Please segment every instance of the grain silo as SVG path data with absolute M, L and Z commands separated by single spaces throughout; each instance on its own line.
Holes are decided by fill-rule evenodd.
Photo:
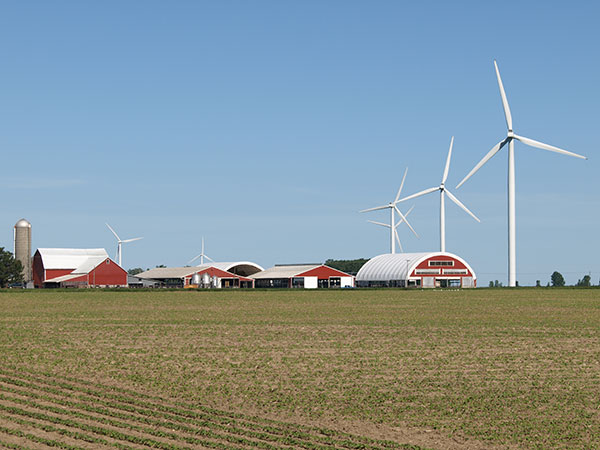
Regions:
M 16 259 L 20 261 L 23 267 L 23 274 L 25 283 L 26 283 L 32 280 L 31 232 L 31 224 L 25 219 L 21 219 L 14 225 L 14 255 Z

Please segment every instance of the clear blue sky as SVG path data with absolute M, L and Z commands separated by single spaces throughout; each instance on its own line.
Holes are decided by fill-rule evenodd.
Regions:
M 600 279 L 598 226 L 600 222 L 598 136 L 600 113 L 599 7 L 593 2 L 513 2 L 275 1 L 102 1 L 0 2 L 0 149 L 2 156 L 0 226 L 0 245 L 12 250 L 12 226 L 23 216 L 33 223 L 33 247 L 104 247 L 114 256 L 116 244 L 104 224 L 107 220 L 124 238 L 142 236 L 146 239 L 124 246 L 124 266 L 183 265 L 200 251 L 201 235 L 206 237 L 206 253 L 216 260 L 250 259 L 262 265 L 372 256 L 389 251 L 387 230 L 367 223 L 367 219 L 388 221 L 386 212 L 359 215 L 358 211 L 393 199 L 405 167 L 409 166 L 405 194 L 439 184 L 450 138 L 455 135 L 455 149 L 448 184 L 452 189 L 507 131 L 492 62 L 497 58 L 511 107 L 516 132 L 590 157 L 587 162 L 517 145 L 517 267 L 520 284 L 546 283 L 552 271 L 560 270 L 570 284 L 590 271 L 595 285 Z M 447 249 L 466 258 L 478 273 L 480 284 L 507 278 L 506 152 L 501 152 L 455 194 L 483 220 L 478 224 L 452 204 L 447 204 Z M 411 220 L 421 239 L 399 228 L 405 251 L 438 250 L 438 195 L 415 201 Z

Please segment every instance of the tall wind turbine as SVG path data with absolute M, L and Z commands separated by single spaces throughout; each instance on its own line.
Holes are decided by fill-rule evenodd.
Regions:
M 190 260 L 189 263 L 191 263 L 199 258 L 200 258 L 200 265 L 204 265 L 204 258 L 212 262 L 214 262 L 214 260 L 213 260 L 204 253 L 204 237 L 202 237 L 201 245 L 202 245 L 201 249 L 201 253 Z
M 118 260 L 118 264 L 122 267 L 122 244 L 131 242 L 143 239 L 143 237 L 139 237 L 125 240 L 121 240 L 120 238 L 112 227 L 107 223 L 106 224 L 109 229 L 114 235 L 116 238 L 118 242 L 116 258 Z
M 513 287 L 516 286 L 516 221 L 515 198 L 515 170 L 514 147 L 514 140 L 517 140 L 529 146 L 545 150 L 583 159 L 587 159 L 587 157 L 577 154 L 528 138 L 515 134 L 513 130 L 512 118 L 506 94 L 503 85 L 497 63 L 494 59 L 494 64 L 501 97 L 508 131 L 507 137 L 495 145 L 457 186 L 457 189 L 485 164 L 489 160 L 508 143 L 508 272 L 509 286 Z
M 398 235 L 397 228 L 403 221 L 418 238 L 418 235 L 406 218 L 412 209 L 405 215 L 399 210 L 397 206 L 407 173 L 407 169 L 406 169 L 399 189 L 394 200 L 386 205 L 371 208 L 360 211 L 361 213 L 378 210 L 389 209 L 390 211 L 390 225 L 378 222 L 370 222 L 390 228 L 390 253 L 396 253 L 395 248 L 396 241 L 397 241 L 402 251 L 402 247 Z M 395 215 L 396 211 L 402 220 L 396 224 Z
M 457 205 L 477 221 L 480 222 L 479 218 L 477 217 L 461 202 L 445 187 L 445 184 L 448 176 L 453 146 L 454 136 L 451 139 L 445 167 L 443 174 L 441 183 L 439 186 L 430 188 L 419 192 L 398 200 L 398 203 L 412 199 L 432 193 L 436 191 L 440 191 L 440 252 L 446 252 L 445 237 L 445 194 Z

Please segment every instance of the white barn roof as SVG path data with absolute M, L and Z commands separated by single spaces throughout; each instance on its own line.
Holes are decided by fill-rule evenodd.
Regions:
M 136 275 L 138 278 L 145 279 L 171 279 L 183 278 L 194 274 L 200 271 L 204 268 L 209 266 L 205 265 L 201 267 L 196 266 L 186 267 L 176 267 L 168 268 L 164 267 L 158 268 L 154 268 Z
M 475 273 L 465 260 L 454 254 L 446 252 L 425 252 L 421 253 L 407 253 L 385 254 L 379 255 L 371 259 L 361 267 L 356 276 L 356 281 L 377 281 L 406 280 L 409 274 L 423 261 L 429 258 L 437 256 L 448 256 L 456 259 L 464 264 L 475 277 Z
M 104 248 L 90 249 L 49 248 L 38 248 L 43 263 L 44 269 L 68 269 L 77 270 L 77 273 L 86 273 L 94 267 L 90 267 L 88 271 L 83 271 L 96 261 L 100 262 L 109 256 Z

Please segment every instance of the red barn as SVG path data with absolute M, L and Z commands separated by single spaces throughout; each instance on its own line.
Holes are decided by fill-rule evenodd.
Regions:
M 367 262 L 357 273 L 356 279 L 358 287 L 374 287 L 378 286 L 395 287 L 414 287 L 435 288 L 458 287 L 469 288 L 476 287 L 476 277 L 475 273 L 465 260 L 454 254 L 445 252 L 432 252 L 428 253 L 403 253 L 378 255 Z
M 354 277 L 348 274 L 322 264 L 304 264 L 300 265 L 278 265 L 266 270 L 249 276 L 255 280 L 255 288 L 322 288 L 345 287 L 354 287 Z
M 39 248 L 33 256 L 33 272 L 34 284 L 36 288 L 49 287 L 127 287 L 127 272 L 110 258 L 104 249 L 72 249 L 50 248 Z

